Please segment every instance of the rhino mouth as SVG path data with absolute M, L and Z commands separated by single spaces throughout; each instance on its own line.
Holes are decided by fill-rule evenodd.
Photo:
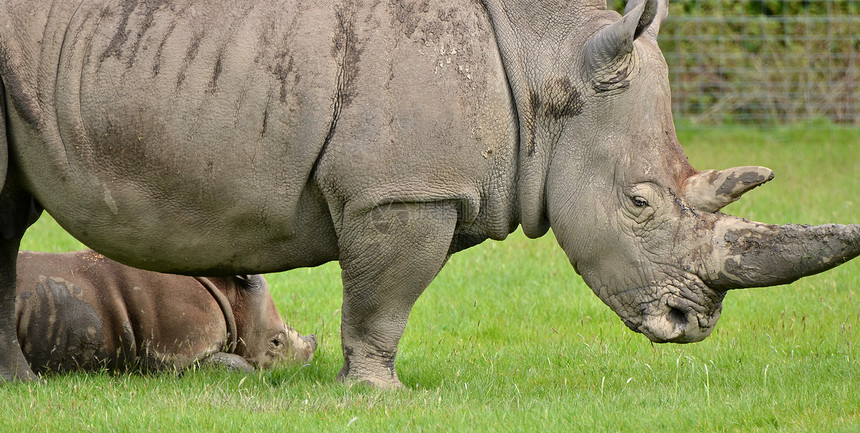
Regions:
M 611 308 L 618 313 L 627 327 L 636 332 L 643 334 L 653 342 L 660 343 L 687 343 L 698 342 L 709 336 L 720 316 L 725 292 L 712 290 L 698 278 L 692 275 L 686 275 L 682 278 L 673 279 L 625 290 L 610 298 L 608 303 Z M 629 301 L 638 297 L 638 303 Z M 622 308 L 633 304 L 635 308 Z

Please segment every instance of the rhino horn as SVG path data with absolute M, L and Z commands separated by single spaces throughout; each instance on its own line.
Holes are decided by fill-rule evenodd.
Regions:
M 802 277 L 825 271 L 860 255 L 860 225 L 847 225 L 829 224 L 816 226 L 796 225 L 772 225 L 752 222 L 728 215 L 721 215 L 716 223 L 711 266 L 706 281 L 711 288 L 721 290 L 769 286 L 790 283 Z
M 590 78 L 593 87 L 598 91 L 604 91 L 627 87 L 628 83 L 628 77 L 633 68 L 633 41 L 646 31 L 656 17 L 658 9 L 657 0 L 632 1 L 628 3 L 629 9 L 622 18 L 601 29 L 590 38 L 585 47 L 585 72 Z
M 688 203 L 695 209 L 706 212 L 715 212 L 738 199 L 746 192 L 774 178 L 773 170 L 764 167 L 754 166 L 744 166 L 720 170 L 710 170 L 699 172 L 691 176 L 685 181 L 684 190 L 684 195 Z

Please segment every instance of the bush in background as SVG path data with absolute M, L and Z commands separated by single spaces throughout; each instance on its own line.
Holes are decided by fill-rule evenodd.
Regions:
M 670 17 L 661 27 L 660 44 L 670 69 L 675 115 L 703 123 L 734 122 L 767 123 L 788 123 L 813 119 L 826 119 L 836 124 L 860 125 L 860 2 L 853 0 L 765 0 L 752 1 L 710 0 L 682 0 L 670 2 Z M 609 1 L 610 7 L 622 11 L 625 1 Z

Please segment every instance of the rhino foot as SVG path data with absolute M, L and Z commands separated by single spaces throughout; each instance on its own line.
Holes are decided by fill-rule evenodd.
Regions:
M 6 350 L 0 349 L 0 375 L 1 379 L 7 381 L 14 381 L 31 382 L 40 379 L 30 368 L 19 348 L 17 351 L 13 350 Z M 16 356 L 16 351 L 19 356 Z
M 15 319 L 15 292 L 14 285 L 10 291 L 4 281 L 0 282 L 0 378 L 4 381 L 33 381 L 38 379 L 37 375 L 33 373 L 21 349 L 17 336 L 17 324 L 15 320 L 7 320 L 10 318 Z M 14 272 L 3 270 L 6 274 L 0 276 L 0 280 L 5 276 L 10 274 L 14 276 Z
M 400 389 L 405 388 L 397 376 L 394 366 L 396 353 L 374 353 L 370 351 L 344 347 L 344 365 L 337 377 L 339 381 L 351 384 L 357 384 L 369 386 L 374 388 L 391 389 Z

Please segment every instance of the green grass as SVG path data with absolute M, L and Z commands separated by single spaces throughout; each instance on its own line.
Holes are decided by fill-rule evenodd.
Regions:
M 854 262 L 788 286 L 730 292 L 726 298 L 722 318 L 711 338 L 693 345 L 652 345 L 645 337 L 631 332 L 576 276 L 551 234 L 531 241 L 518 232 L 503 242 L 489 242 L 455 255 L 417 303 L 400 347 L 398 374 L 411 391 L 386 392 L 337 384 L 333 379 L 341 365 L 339 338 L 340 281 L 337 263 L 268 276 L 276 302 L 287 320 L 302 333 L 316 333 L 321 343 L 315 361 L 304 368 L 286 367 L 246 376 L 209 370 L 158 376 L 80 374 L 52 377 L 41 383 L 2 385 L 0 431 L 315 431 L 751 431 L 860 431 L 860 367 L 858 363 L 860 263 Z M 700 169 L 762 164 L 775 170 L 777 178 L 726 210 L 738 215 L 767 222 L 860 222 L 860 129 L 802 128 L 768 130 L 685 127 L 678 131 L 692 163 Z M 28 232 L 23 248 L 57 251 L 80 247 L 45 217 Z

